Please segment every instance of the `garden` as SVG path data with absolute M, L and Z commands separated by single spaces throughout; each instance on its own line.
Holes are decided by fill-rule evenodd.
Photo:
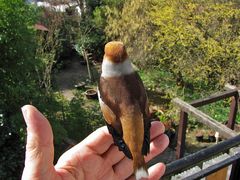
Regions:
M 31 104 L 37 107 L 49 120 L 53 128 L 55 151 L 55 160 L 70 147 L 84 139 L 91 132 L 104 125 L 104 122 L 97 99 L 86 96 L 86 91 L 90 89 L 96 90 L 99 76 L 101 72 L 101 63 L 104 51 L 104 45 L 110 40 L 119 40 L 125 43 L 130 58 L 143 81 L 149 98 L 152 117 L 164 123 L 168 134 L 172 139 L 171 149 L 175 147 L 174 137 L 177 132 L 179 117 L 178 109 L 172 103 L 173 98 L 178 97 L 187 102 L 202 98 L 223 90 L 227 83 L 239 87 L 240 79 L 240 2 L 233 0 L 229 1 L 221 0 L 93 0 L 63 0 L 45 1 L 49 7 L 39 6 L 35 3 L 28 3 L 23 0 L 0 0 L 0 132 L 0 179 L 20 179 L 24 163 L 24 157 L 26 137 L 26 127 L 21 112 L 21 107 L 26 104 Z M 187 133 L 189 144 L 189 153 L 210 145 L 210 142 L 198 143 L 193 137 L 200 133 L 207 135 L 212 134 L 211 130 L 199 123 L 194 118 L 190 117 Z M 227 122 L 231 98 L 201 108 L 201 110 L 223 124 Z M 67 8 L 63 11 L 57 11 L 56 7 L 67 3 Z M 240 116 L 238 112 L 236 121 L 240 124 Z M 79 6 L 79 11 L 75 8 Z

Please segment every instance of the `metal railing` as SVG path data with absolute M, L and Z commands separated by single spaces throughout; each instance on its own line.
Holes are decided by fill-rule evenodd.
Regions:
M 227 140 L 223 141 L 218 144 L 217 144 L 205 149 L 203 149 L 197 152 L 172 162 L 166 165 L 166 170 L 164 176 L 164 177 L 181 172 L 187 169 L 208 159 L 221 153 L 223 153 L 227 151 L 231 148 L 236 146 L 240 144 L 240 135 L 231 138 Z M 185 178 L 190 180 L 197 179 L 204 177 L 226 166 L 235 162 L 240 159 L 240 153 L 237 153 L 222 162 L 196 173 Z M 240 172 L 235 170 L 234 174 L 231 175 L 233 180 L 240 179 Z

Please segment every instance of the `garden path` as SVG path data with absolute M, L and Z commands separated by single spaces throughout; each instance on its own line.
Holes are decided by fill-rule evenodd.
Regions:
M 65 98 L 70 101 L 74 96 L 74 92 L 75 88 L 74 85 L 75 85 L 82 81 L 85 81 L 88 77 L 87 67 L 86 66 L 81 64 L 79 59 L 78 57 L 74 57 L 70 59 L 68 64 L 66 64 L 66 67 L 65 67 L 55 74 L 55 77 L 56 85 L 62 93 Z

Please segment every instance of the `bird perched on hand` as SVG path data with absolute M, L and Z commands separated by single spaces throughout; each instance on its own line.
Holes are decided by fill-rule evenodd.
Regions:
M 148 100 L 144 86 L 137 72 L 135 72 L 129 59 L 124 44 L 118 41 L 113 41 L 105 44 L 105 52 L 102 65 L 102 71 L 99 83 L 98 92 L 99 100 L 101 109 L 109 131 L 113 138 L 114 142 L 118 147 L 127 157 L 133 160 L 133 168 L 135 176 L 137 180 L 148 177 L 148 173 L 144 158 L 149 152 L 150 134 L 150 125 Z

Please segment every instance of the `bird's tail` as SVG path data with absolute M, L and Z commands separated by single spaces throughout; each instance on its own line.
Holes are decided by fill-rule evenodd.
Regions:
M 148 177 L 148 173 L 145 162 L 143 153 L 142 153 L 144 138 L 144 122 L 142 116 L 142 115 L 137 108 L 134 112 L 134 116 L 126 116 L 122 119 L 121 120 L 123 132 L 123 138 L 127 145 L 131 153 L 133 161 L 133 168 L 136 179 L 137 180 L 141 180 L 141 178 L 146 178 Z
M 144 159 L 143 155 L 141 155 L 137 157 L 133 157 L 133 166 L 134 172 L 136 179 L 137 180 L 141 180 L 141 178 L 146 178 L 148 177 L 148 173 L 146 165 Z

